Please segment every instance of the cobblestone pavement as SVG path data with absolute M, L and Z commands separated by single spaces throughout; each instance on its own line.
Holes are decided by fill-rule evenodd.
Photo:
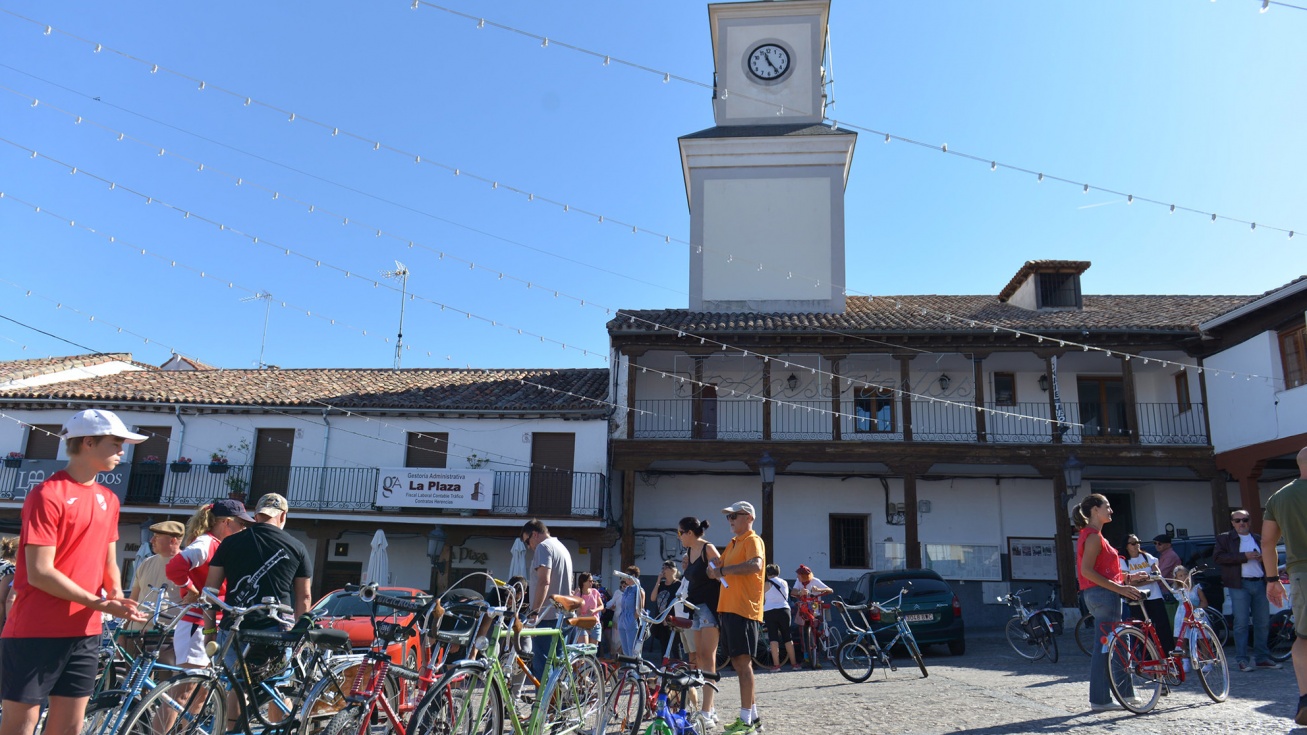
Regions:
M 1292 720 L 1298 694 L 1289 662 L 1283 669 L 1241 673 L 1232 667 L 1230 696 L 1224 703 L 1212 703 L 1193 676 L 1160 700 L 1154 713 L 1139 716 L 1124 710 L 1096 713 L 1088 710 L 1088 660 L 1068 634 L 1060 637 L 1061 656 L 1058 663 L 1029 662 L 1017 656 L 999 633 L 969 633 L 967 654 L 952 658 L 942 646 L 928 647 L 924 657 L 930 676 L 924 680 L 910 657 L 895 660 L 899 670 L 886 673 L 878 669 L 868 681 L 858 685 L 845 680 L 833 666 L 817 671 L 765 672 L 757 676 L 760 712 L 766 735 L 981 733 L 1125 733 L 1137 734 L 1282 733 L 1293 731 L 1307 735 L 1307 729 L 1296 728 Z M 738 716 L 738 685 L 732 674 L 725 672 L 716 707 L 723 726 Z

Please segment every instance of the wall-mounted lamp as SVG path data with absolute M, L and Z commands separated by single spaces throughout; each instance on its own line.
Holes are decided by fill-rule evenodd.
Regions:
M 1085 464 L 1081 461 L 1073 454 L 1070 454 L 1064 464 L 1063 469 L 1066 490 L 1063 499 L 1064 504 L 1076 496 L 1083 480 L 1083 472 Z
M 445 530 L 442 526 L 437 525 L 430 530 L 427 535 L 427 553 L 433 562 L 437 560 L 443 552 L 447 541 L 447 536 Z
M 942 390 L 947 391 L 951 383 L 951 379 L 946 373 L 941 375 L 937 382 Z
M 1041 374 L 1038 379 L 1038 384 L 1041 391 L 1046 392 L 1049 390 L 1049 377 L 1045 374 Z
M 795 390 L 798 384 L 798 380 L 796 375 L 792 373 L 786 380 L 786 382 L 790 390 Z

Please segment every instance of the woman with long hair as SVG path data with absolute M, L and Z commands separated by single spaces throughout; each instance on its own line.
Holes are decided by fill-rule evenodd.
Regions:
M 580 616 L 593 616 L 598 618 L 604 609 L 604 604 L 600 591 L 595 587 L 593 576 L 590 572 L 580 572 L 577 577 L 577 584 L 574 595 L 582 600 L 582 605 L 578 612 Z M 598 644 L 601 640 L 602 628 L 596 625 L 593 629 L 573 628 L 574 638 L 578 643 L 593 643 Z
M 243 504 L 235 500 L 223 499 L 199 507 L 187 521 L 182 550 L 167 563 L 166 570 L 168 579 L 178 586 L 184 603 L 197 601 L 207 579 L 210 563 L 222 540 L 245 529 L 241 519 L 248 517 Z M 198 611 L 188 611 L 174 630 L 173 646 L 177 665 L 187 668 L 200 668 L 209 664 L 209 657 L 205 650 L 204 619 Z M 225 595 L 225 585 L 219 592 Z
M 1145 591 L 1147 595 L 1142 604 L 1153 624 L 1163 647 L 1163 653 L 1168 653 L 1174 649 L 1175 643 L 1171 620 L 1167 612 L 1164 594 L 1160 583 L 1147 581 L 1149 577 L 1155 574 L 1160 575 L 1157 558 L 1143 551 L 1138 537 L 1134 533 L 1127 536 L 1126 553 L 1121 560 L 1121 567 L 1127 583 Z M 1142 614 L 1131 611 L 1129 617 L 1142 620 Z
M 707 576 L 708 565 L 718 563 L 720 554 L 714 545 L 703 538 L 710 522 L 692 517 L 682 518 L 678 524 L 678 537 L 687 551 L 683 564 L 683 577 L 687 579 L 687 601 L 696 606 L 693 616 L 691 629 L 694 635 L 693 667 L 709 673 L 716 673 L 716 655 L 719 639 L 718 625 L 715 612 L 720 594 L 721 582 Z M 714 707 L 714 689 L 705 686 L 702 697 L 702 714 L 714 724 L 717 722 Z
M 1088 496 L 1076 508 L 1072 520 L 1079 533 L 1077 544 L 1077 573 L 1080 589 L 1089 612 L 1098 627 L 1098 640 L 1109 634 L 1121 618 L 1122 607 L 1120 598 L 1139 599 L 1142 594 L 1138 589 L 1125 585 L 1119 555 L 1102 534 L 1102 526 L 1111 521 L 1113 512 L 1107 497 L 1096 493 Z M 1116 709 L 1120 706 L 1111 701 L 1108 678 L 1106 645 L 1096 644 L 1091 652 L 1090 683 L 1089 694 L 1091 709 L 1097 711 Z

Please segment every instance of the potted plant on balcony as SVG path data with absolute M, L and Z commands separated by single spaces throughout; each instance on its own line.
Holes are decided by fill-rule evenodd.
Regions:
M 162 465 L 158 456 L 154 455 L 148 455 L 144 457 L 136 468 L 141 474 L 160 474 L 162 470 Z
M 190 472 L 192 463 L 191 459 L 180 455 L 177 459 L 170 463 L 170 470 L 175 473 L 186 473 Z
M 229 489 L 228 497 L 232 499 L 238 500 L 244 503 L 247 497 L 248 481 L 238 475 L 234 475 L 228 477 L 225 481 Z
M 228 459 L 221 451 L 216 451 L 211 454 L 209 466 L 209 472 L 216 474 L 223 474 L 227 473 L 229 468 Z
M 16 468 L 20 467 L 25 455 L 22 452 L 10 451 L 4 459 L 4 466 L 8 468 Z

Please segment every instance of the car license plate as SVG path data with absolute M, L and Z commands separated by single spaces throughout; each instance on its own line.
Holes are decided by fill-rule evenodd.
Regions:
M 904 616 L 906 621 L 910 623 L 915 622 L 928 622 L 933 620 L 934 615 L 930 613 L 911 613 Z

